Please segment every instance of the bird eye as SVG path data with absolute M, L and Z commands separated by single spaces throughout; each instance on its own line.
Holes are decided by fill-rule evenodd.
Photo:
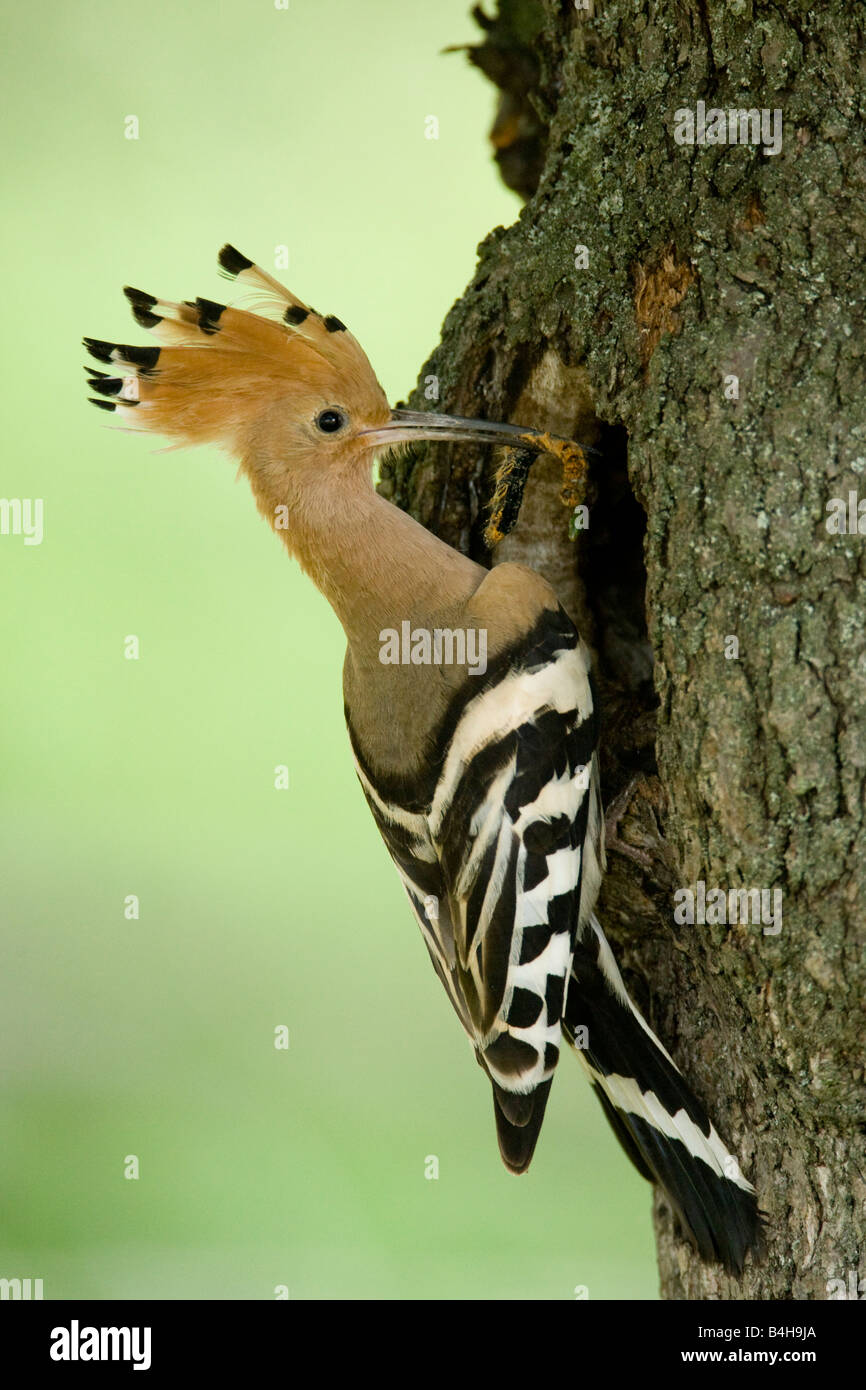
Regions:
M 333 409 L 326 409 L 319 413 L 315 419 L 315 423 L 318 429 L 323 432 L 328 434 L 338 432 L 346 423 L 346 417 L 341 411 Z

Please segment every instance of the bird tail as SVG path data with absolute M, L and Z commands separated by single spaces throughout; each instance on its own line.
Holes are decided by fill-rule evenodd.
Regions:
M 630 1000 L 610 948 L 595 916 L 591 918 L 591 931 L 576 945 L 563 1018 L 563 1030 L 578 1056 L 625 1151 L 645 1178 L 662 1186 L 690 1240 L 704 1259 L 721 1261 L 730 1271 L 741 1273 L 746 1252 L 758 1242 L 761 1222 L 755 1193 L 672 1060 Z

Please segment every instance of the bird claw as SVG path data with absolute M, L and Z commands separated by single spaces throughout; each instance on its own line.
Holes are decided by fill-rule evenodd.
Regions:
M 653 861 L 649 853 L 619 838 L 619 826 L 630 805 L 636 790 L 640 784 L 646 785 L 647 779 L 641 772 L 631 778 L 624 788 L 612 801 L 605 812 L 605 845 L 608 852 L 616 852 L 630 859 L 648 872 L 652 871 Z

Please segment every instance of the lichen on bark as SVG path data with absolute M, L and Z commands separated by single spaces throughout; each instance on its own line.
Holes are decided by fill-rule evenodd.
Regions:
M 864 9 L 841 2 L 780 9 L 750 1 L 576 6 L 563 0 L 503 0 L 481 35 L 475 61 L 514 103 L 515 72 L 523 73 L 522 118 L 499 114 L 500 166 L 530 198 L 514 226 L 494 229 L 479 248 L 478 268 L 419 377 L 438 376 L 441 409 L 545 427 L 602 447 L 589 482 L 590 527 L 572 547 L 548 470 L 534 468 L 519 529 L 500 550 L 547 572 L 593 645 L 603 688 L 606 801 L 635 786 L 618 832 L 633 854 L 613 854 L 600 908 L 634 992 L 755 1181 L 767 1219 L 766 1252 L 737 1280 L 701 1263 L 676 1236 L 662 1197 L 655 1202 L 662 1290 L 665 1297 L 826 1298 L 831 1280 L 866 1274 L 863 1026 L 866 725 L 866 535 L 827 532 L 827 502 L 853 492 L 866 499 L 866 393 L 864 389 Z M 489 459 L 465 448 L 419 451 L 384 470 L 381 490 L 463 551 L 484 558 L 481 534 L 490 483 Z M 760 925 L 679 925 L 673 919 L 673 891 L 698 883 L 783 891 L 782 931 L 766 935 Z M 677 145 L 674 112 L 705 107 L 782 111 L 783 147 L 775 156 L 759 144 Z M 503 164 L 502 145 L 510 130 L 530 143 Z

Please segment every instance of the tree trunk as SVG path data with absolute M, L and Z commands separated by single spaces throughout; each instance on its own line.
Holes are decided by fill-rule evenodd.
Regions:
M 623 812 L 599 909 L 631 989 L 755 1183 L 767 1218 L 766 1248 L 738 1280 L 703 1264 L 676 1235 L 663 1197 L 655 1202 L 662 1291 L 666 1298 L 831 1298 L 866 1273 L 862 1022 L 866 737 L 866 534 L 831 533 L 830 499 L 866 494 L 866 392 L 864 388 L 864 271 L 863 8 L 838 0 L 817 8 L 732 2 L 578 5 L 565 0 L 503 0 L 471 57 L 503 91 L 493 139 L 504 178 L 530 199 L 518 222 L 486 237 L 474 279 L 445 321 L 442 342 L 423 369 L 411 404 L 423 406 L 438 393 L 439 410 L 536 425 L 599 447 L 588 481 L 589 527 L 570 542 L 552 459 L 532 470 L 520 522 L 495 559 L 520 558 L 549 577 L 596 652 L 603 703 L 603 794 Z M 380 489 L 455 546 L 483 560 L 484 509 L 491 492 L 491 461 L 482 451 L 426 446 L 385 469 Z M 706 923 L 682 921 L 685 888 L 780 892 L 781 920 Z M 760 143 L 699 143 L 699 101 L 709 110 L 767 109 Z M 772 112 L 781 111 L 782 149 L 772 154 Z

